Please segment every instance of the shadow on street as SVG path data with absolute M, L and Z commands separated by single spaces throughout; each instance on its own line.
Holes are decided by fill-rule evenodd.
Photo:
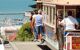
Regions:
M 52 50 L 46 45 L 38 45 L 38 47 L 39 47 L 43 50 Z

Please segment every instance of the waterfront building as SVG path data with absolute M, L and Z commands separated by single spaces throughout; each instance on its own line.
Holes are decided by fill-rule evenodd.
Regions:
M 57 40 L 55 43 L 55 37 L 57 36 L 54 36 L 55 34 L 58 35 L 57 30 L 57 16 L 59 16 L 59 15 L 63 18 L 65 18 L 67 16 L 67 12 L 70 11 L 72 11 L 72 15 L 79 20 L 77 21 L 80 21 L 80 0 L 37 0 L 37 3 L 42 3 L 41 6 L 41 7 L 37 7 L 41 9 L 42 7 L 43 10 L 43 12 L 45 12 L 47 16 L 45 18 L 44 22 L 46 30 L 46 39 L 44 40 L 46 40 L 49 47 L 53 50 L 59 50 L 60 49 L 59 46 L 60 48 L 59 43 Z M 72 49 L 71 47 L 70 49 Z M 59 38 L 59 37 L 58 36 L 58 38 Z

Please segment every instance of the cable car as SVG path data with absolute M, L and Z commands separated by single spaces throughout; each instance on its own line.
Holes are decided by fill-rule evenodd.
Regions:
M 79 16 L 80 12 L 80 0 L 75 0 L 77 1 L 71 0 L 64 0 L 66 1 L 62 0 L 44 0 L 42 1 L 43 5 L 42 3 L 43 8 L 43 12 L 45 12 L 44 15 L 44 22 L 46 31 L 44 32 L 46 32 L 46 36 L 45 41 L 46 41 L 48 46 L 53 50 L 73 50 L 73 49 L 76 50 L 80 50 L 80 45 L 77 44 L 80 44 L 80 42 L 76 40 L 73 39 L 78 39 L 76 38 L 80 39 L 80 35 L 77 33 L 80 33 L 80 30 L 74 30 L 76 31 L 72 30 L 71 31 L 69 30 L 66 31 L 69 32 L 73 35 L 67 34 L 66 37 L 66 47 L 65 48 L 67 49 L 63 49 L 64 47 L 60 45 L 65 42 L 60 41 L 62 40 L 61 37 L 62 37 L 61 33 L 59 33 L 58 29 L 60 29 L 56 26 L 58 26 L 57 21 L 58 14 L 59 16 L 60 14 L 62 18 L 65 18 L 67 16 L 67 12 L 70 11 L 72 11 L 72 14 L 79 22 L 80 18 L 80 14 Z M 70 45 L 69 49 L 68 49 L 67 45 L 68 46 L 67 42 L 69 38 L 67 37 L 70 37 L 70 42 L 69 47 Z M 75 40 L 75 44 L 74 42 Z

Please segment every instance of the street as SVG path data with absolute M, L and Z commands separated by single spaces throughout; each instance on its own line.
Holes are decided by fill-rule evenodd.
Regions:
M 5 50 L 52 50 L 50 49 L 45 45 L 39 45 L 39 42 L 10 42 L 10 44 L 6 44 L 5 46 Z

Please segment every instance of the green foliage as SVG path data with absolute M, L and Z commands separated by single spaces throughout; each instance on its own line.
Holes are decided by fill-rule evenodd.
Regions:
M 29 41 L 33 40 L 33 35 L 30 29 L 30 23 L 29 22 L 24 24 L 23 24 L 20 30 L 18 31 L 16 40 L 21 41 Z

